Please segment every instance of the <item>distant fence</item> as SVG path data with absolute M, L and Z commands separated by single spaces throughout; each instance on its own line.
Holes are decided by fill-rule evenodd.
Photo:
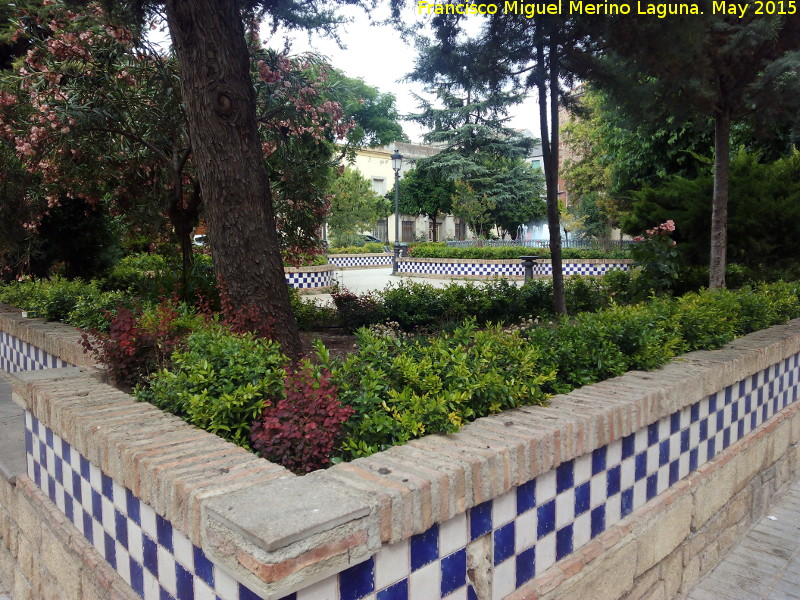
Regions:
M 479 240 L 447 241 L 446 244 L 450 247 L 513 247 L 518 246 L 522 247 L 545 248 L 549 248 L 549 240 L 543 239 L 537 239 L 533 240 Z M 562 248 L 591 249 L 600 249 L 604 250 L 619 249 L 625 249 L 634 243 L 632 240 L 592 240 L 578 239 L 578 240 L 561 241 Z

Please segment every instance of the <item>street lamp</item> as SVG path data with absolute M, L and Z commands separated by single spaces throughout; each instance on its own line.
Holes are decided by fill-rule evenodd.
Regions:
M 392 275 L 397 275 L 398 262 L 400 252 L 399 229 L 399 183 L 400 173 L 403 157 L 396 148 L 394 152 L 391 156 L 392 168 L 395 174 L 395 205 L 394 209 L 395 215 L 395 236 Z

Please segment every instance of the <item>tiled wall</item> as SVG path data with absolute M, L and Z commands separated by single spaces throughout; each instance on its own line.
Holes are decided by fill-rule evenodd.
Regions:
M 332 283 L 333 271 L 331 270 L 304 272 L 285 272 L 286 281 L 289 286 L 298 289 L 305 289 L 331 287 Z
M 58 368 L 71 366 L 70 364 L 44 351 L 5 332 L 0 332 L 0 370 L 10 373 L 43 369 L 48 368 Z
M 391 254 L 387 254 L 373 255 L 365 254 L 363 255 L 351 255 L 345 256 L 329 255 L 328 259 L 330 263 L 335 265 L 340 268 L 368 267 L 375 266 L 391 266 L 393 258 Z
M 489 544 L 493 569 L 492 599 L 502 599 L 526 582 L 541 573 L 711 459 L 798 398 L 799 355 L 795 355 L 628 436 L 568 462 L 500 496 L 398 544 L 383 548 L 369 560 L 286 597 L 293 600 L 425 600 L 429 599 L 470 600 L 478 598 L 467 577 L 467 549 L 472 542 Z M 145 504 L 98 469 L 30 414 L 26 416 L 26 445 L 29 475 L 143 599 L 195 598 L 227 600 L 256 598 L 255 594 L 207 559 L 204 553 Z
M 495 275 L 524 277 L 524 268 L 521 263 L 439 263 L 405 259 L 399 263 L 398 270 L 403 273 L 444 275 L 451 276 L 481 276 L 490 277 Z M 602 275 L 612 269 L 621 270 L 628 270 L 630 265 L 626 263 L 579 263 L 563 262 L 563 275 Z M 552 275 L 552 267 L 549 262 L 534 264 L 533 274 L 539 276 L 547 276 Z

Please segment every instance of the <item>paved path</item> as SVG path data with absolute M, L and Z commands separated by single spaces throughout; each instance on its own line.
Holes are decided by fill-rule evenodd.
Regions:
M 710 574 L 701 583 L 688 597 L 688 600 L 800 600 L 800 481 L 798 481 L 769 512 Z

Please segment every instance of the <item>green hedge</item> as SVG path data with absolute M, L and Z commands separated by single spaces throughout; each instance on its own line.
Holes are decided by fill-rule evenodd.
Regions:
M 386 247 L 382 244 L 370 242 L 365 244 L 362 246 L 348 246 L 332 247 L 328 250 L 328 254 L 356 254 L 379 253 L 386 253 Z

